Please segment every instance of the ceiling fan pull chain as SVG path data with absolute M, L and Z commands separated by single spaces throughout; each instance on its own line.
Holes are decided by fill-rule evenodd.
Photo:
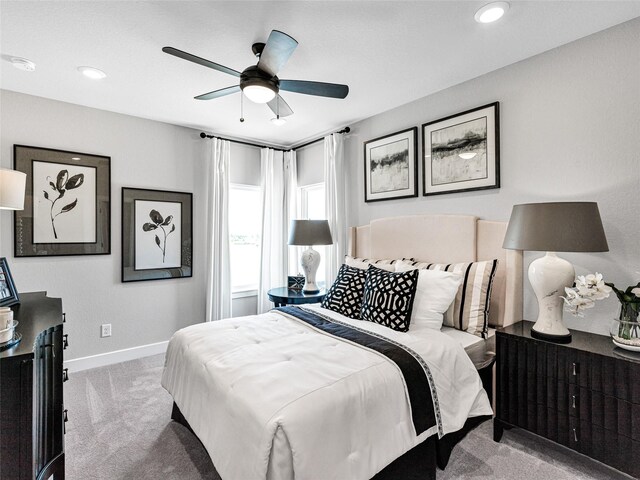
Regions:
M 241 91 L 241 97 L 240 95 L 241 101 L 241 113 L 240 122 L 243 123 L 245 121 L 243 113 L 243 99 L 244 95 Z

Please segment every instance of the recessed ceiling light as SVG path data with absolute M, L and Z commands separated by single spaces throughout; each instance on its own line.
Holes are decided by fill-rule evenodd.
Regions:
M 87 66 L 78 66 L 78 71 L 82 73 L 86 77 L 95 80 L 99 80 L 105 78 L 106 76 L 105 72 L 95 68 Z
M 12 57 L 11 60 L 12 65 L 16 68 L 25 71 L 35 71 L 36 67 L 35 63 L 25 58 L 17 57 Z
M 502 17 L 508 10 L 510 6 L 508 2 L 498 1 L 500 2 L 496 2 L 490 3 L 482 7 L 476 12 L 474 17 L 477 23 L 491 23 L 496 21 Z
M 75 161 L 79 161 L 82 159 L 79 157 L 72 157 L 71 160 Z
M 478 154 L 475 152 L 467 152 L 465 153 L 460 153 L 458 156 L 463 159 L 465 160 L 469 160 L 475 157 Z
M 285 124 L 286 123 L 286 119 L 279 116 L 272 118 L 271 121 L 274 125 L 279 126 L 281 126 Z

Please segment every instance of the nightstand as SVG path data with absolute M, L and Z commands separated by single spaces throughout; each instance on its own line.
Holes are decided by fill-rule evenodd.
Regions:
M 268 292 L 268 299 L 274 303 L 275 307 L 279 307 L 289 305 L 294 305 L 318 303 L 322 302 L 326 293 L 326 289 L 320 289 L 320 291 L 316 293 L 304 293 L 303 291 L 290 289 L 286 287 L 271 288 Z
M 572 342 L 564 345 L 532 338 L 531 333 L 532 322 L 524 321 L 496 331 L 497 362 L 496 399 L 497 408 L 494 423 L 494 441 L 500 441 L 505 428 L 520 427 L 636 477 L 640 476 L 640 396 L 640 355 L 616 348 L 609 337 L 573 330 Z

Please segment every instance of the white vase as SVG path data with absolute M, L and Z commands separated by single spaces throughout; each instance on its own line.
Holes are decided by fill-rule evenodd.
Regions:
M 310 246 L 301 254 L 301 266 L 305 274 L 305 283 L 303 288 L 303 292 L 308 293 L 316 293 L 320 291 L 316 283 L 316 274 L 320 261 L 320 254 Z
M 538 301 L 539 310 L 538 317 L 533 327 L 532 335 L 549 340 L 566 341 L 571 339 L 570 332 L 563 323 L 563 301 L 562 297 L 565 293 L 565 288 L 573 285 L 575 277 L 575 270 L 571 263 L 559 257 L 553 252 L 547 252 L 546 255 L 533 261 L 530 265 L 528 271 L 528 277 Z

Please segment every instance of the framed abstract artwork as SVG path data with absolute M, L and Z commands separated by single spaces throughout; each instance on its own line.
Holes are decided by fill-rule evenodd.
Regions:
M 192 193 L 130 188 L 124 187 L 122 191 L 122 282 L 153 280 L 186 277 L 192 277 Z
M 27 174 L 24 209 L 14 212 L 14 253 L 15 257 L 110 254 L 110 157 L 83 153 L 20 145 L 14 145 L 14 169 Z
M 370 202 L 411 197 L 416 197 L 418 193 L 417 158 L 417 127 L 408 129 L 365 142 L 364 147 L 365 202 Z
M 423 196 L 458 192 L 500 188 L 499 153 L 499 102 L 490 104 L 427 123 L 422 125 L 423 157 Z

